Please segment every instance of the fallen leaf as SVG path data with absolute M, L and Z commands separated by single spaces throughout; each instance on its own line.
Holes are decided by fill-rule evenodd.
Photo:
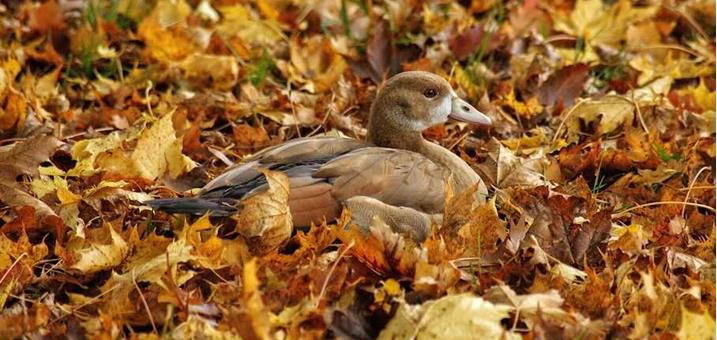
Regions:
M 381 275 L 387 275 L 394 273 L 406 276 L 412 275 L 417 261 L 420 256 L 420 250 L 416 249 L 414 241 L 392 230 L 392 228 L 376 216 L 366 231 L 350 222 L 350 214 L 345 213 L 338 225 L 336 232 L 337 237 L 345 243 L 352 245 L 349 252 L 368 268 Z
M 40 220 L 48 216 L 58 216 L 48 205 L 25 192 L 21 182 L 17 181 L 19 176 L 25 175 L 30 176 L 36 176 L 40 163 L 47 160 L 62 143 L 54 137 L 50 136 L 36 136 L 23 142 L 10 145 L 0 149 L 0 200 L 11 206 L 23 206 L 28 205 L 33 206 Z
M 492 286 L 484 295 L 483 298 L 488 301 L 501 306 L 505 305 L 510 306 L 513 311 L 520 316 L 522 320 L 532 327 L 537 320 L 539 312 L 544 317 L 548 317 L 556 319 L 563 319 L 567 320 L 571 317 L 565 310 L 560 307 L 563 305 L 563 299 L 557 291 L 553 290 L 543 293 L 524 294 L 519 295 L 512 289 L 508 286 L 504 285 Z
M 587 64 L 574 64 L 562 68 L 553 73 L 538 89 L 538 99 L 541 105 L 547 106 L 558 105 L 562 105 L 562 107 L 571 107 L 574 103 L 575 98 L 580 96 L 588 79 L 590 68 Z
M 230 91 L 238 82 L 240 69 L 235 57 L 210 55 L 199 53 L 193 53 L 186 57 L 180 64 L 186 78 L 196 89 L 209 88 L 213 88 L 222 91 Z
M 678 334 L 677 332 L 677 337 L 682 340 L 713 339 L 715 338 L 715 328 L 716 330 L 715 320 L 706 309 L 704 312 L 698 313 L 691 311 L 684 306 L 681 306 L 681 319 Z
M 114 229 L 109 223 L 103 223 L 102 230 L 109 232 L 110 239 L 108 244 L 104 244 L 94 241 L 89 240 L 81 242 L 76 247 L 68 247 L 65 251 L 69 252 L 65 261 L 65 266 L 69 269 L 78 271 L 84 274 L 91 274 L 96 272 L 110 269 L 121 264 L 128 254 L 130 249 L 127 243 Z
M 492 139 L 488 146 L 488 156 L 485 161 L 477 166 L 482 175 L 486 175 L 483 178 L 499 188 L 503 188 L 519 186 L 537 186 L 547 184 L 542 174 L 544 166 L 546 166 L 544 158 L 537 154 L 528 159 L 526 159 L 516 156 L 511 150 L 503 146 L 498 140 Z
M 264 192 L 258 193 L 242 200 L 239 212 L 231 218 L 237 221 L 237 231 L 246 239 L 253 253 L 258 254 L 265 254 L 275 250 L 287 241 L 293 230 L 292 218 L 288 208 L 289 186 L 288 178 L 284 173 L 261 169 L 268 183 L 268 189 Z
M 198 47 L 192 33 L 187 26 L 185 21 L 191 10 L 191 8 L 183 1 L 172 2 L 174 1 L 163 0 L 158 2 L 148 17 L 143 20 L 139 26 L 137 33 L 139 38 L 143 40 L 148 47 L 147 52 L 156 60 L 168 63 L 174 61 L 178 61 L 190 55 Z
M 589 44 L 595 45 L 604 44 L 615 47 L 623 40 L 629 25 L 652 17 L 657 13 L 659 6 L 634 7 L 630 1 L 622 0 L 606 5 L 600 0 L 578 0 L 569 16 L 555 15 L 555 21 L 554 28 L 559 31 L 574 35 L 583 39 Z
M 577 141 L 582 130 L 581 126 L 581 122 L 587 124 L 598 121 L 596 134 L 602 135 L 611 133 L 624 125 L 632 123 L 634 119 L 634 114 L 635 106 L 630 100 L 620 96 L 613 95 L 609 95 L 598 99 L 591 99 L 578 103 L 564 114 L 565 125 L 568 132 L 568 141 Z
M 291 39 L 290 46 L 291 67 L 289 72 L 296 81 L 304 84 L 305 89 L 312 93 L 322 93 L 332 88 L 342 75 L 347 66 L 347 64 L 341 55 L 334 50 L 329 41 L 319 36 L 315 36 L 301 41 L 298 36 Z
M 69 176 L 88 176 L 98 172 L 104 172 L 109 176 L 120 178 L 143 178 L 152 180 L 167 174 L 174 178 L 191 170 L 197 165 L 182 153 L 182 141 L 176 137 L 172 121 L 172 114 L 167 114 L 159 119 L 149 119 L 151 127 L 138 131 L 134 130 L 121 133 L 113 133 L 103 138 L 85 140 L 74 145 L 72 150 L 73 158 L 78 161 L 74 168 L 68 171 Z M 126 151 L 121 147 L 123 142 L 136 139 L 136 146 L 131 153 Z
M 380 334 L 378 339 L 430 338 L 451 339 L 473 338 L 479 333 L 481 337 L 501 339 L 521 339 L 518 334 L 505 330 L 501 325 L 501 320 L 509 316 L 510 307 L 502 305 L 496 305 L 481 298 L 470 294 L 447 295 L 437 300 L 429 301 L 419 306 L 400 305 L 395 315 Z

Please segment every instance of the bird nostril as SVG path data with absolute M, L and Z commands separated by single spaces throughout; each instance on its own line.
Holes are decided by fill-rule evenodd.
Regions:
M 465 111 L 469 111 L 469 108 L 466 106 L 462 106 L 462 109 Z

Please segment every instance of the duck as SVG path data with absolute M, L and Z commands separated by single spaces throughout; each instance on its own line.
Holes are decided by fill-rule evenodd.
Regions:
M 370 108 L 365 141 L 351 138 L 323 136 L 299 138 L 265 149 L 245 159 L 209 182 L 193 197 L 155 199 L 145 203 L 154 209 L 166 212 L 196 215 L 229 216 L 241 210 L 241 201 L 268 188 L 266 179 L 259 169 L 264 168 L 286 174 L 290 185 L 288 203 L 294 227 L 304 227 L 338 219 L 343 208 L 349 209 L 353 223 L 366 230 L 377 216 L 395 231 L 406 234 L 418 241 L 425 239 L 443 211 L 447 182 L 455 190 L 462 190 L 477 185 L 476 196 L 479 203 L 484 203 L 489 191 L 480 176 L 461 158 L 449 150 L 424 138 L 422 132 L 431 127 L 453 120 L 474 124 L 491 126 L 491 119 L 457 95 L 447 80 L 438 75 L 423 71 L 406 71 L 390 77 L 379 89 Z

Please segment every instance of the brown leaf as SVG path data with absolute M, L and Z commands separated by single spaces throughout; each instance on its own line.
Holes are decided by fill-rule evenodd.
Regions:
M 385 21 L 381 20 L 374 29 L 373 34 L 367 44 L 367 59 L 371 70 L 370 74 L 372 79 L 375 83 L 379 84 L 385 79 L 392 75 L 391 65 L 394 52 L 391 33 L 388 23 Z
M 52 153 L 63 143 L 52 136 L 36 136 L 15 144 L 10 148 L 7 147 L 0 149 L 0 182 L 3 182 L 7 185 L 15 185 L 17 176 L 24 175 L 32 176 L 37 174 L 37 167 L 44 161 L 48 160 Z
M 582 93 L 584 85 L 588 79 L 590 68 L 587 64 L 578 63 L 564 67 L 556 71 L 542 84 L 538 90 L 538 98 L 541 104 L 545 106 L 562 105 L 562 107 L 568 107 L 572 106 L 576 98 Z
M 47 204 L 24 191 L 23 185 L 17 181 L 19 176 L 25 175 L 32 176 L 37 174 L 37 167 L 44 161 L 48 160 L 50 156 L 62 143 L 54 137 L 50 136 L 37 136 L 15 144 L 11 147 L 6 147 L 0 150 L 0 201 L 2 201 L 10 206 L 33 206 L 39 220 L 43 220 L 46 217 L 57 215 Z
M 33 10 L 30 13 L 28 24 L 31 30 L 43 34 L 53 31 L 56 33 L 65 29 L 66 25 L 63 12 L 61 8 L 55 0 L 51 0 L 44 3 Z
M 484 25 L 481 24 L 470 27 L 459 33 L 454 33 L 449 40 L 448 44 L 458 60 L 464 60 L 480 48 L 484 54 L 492 50 L 496 47 L 498 42 L 497 35 L 493 34 L 486 35 Z

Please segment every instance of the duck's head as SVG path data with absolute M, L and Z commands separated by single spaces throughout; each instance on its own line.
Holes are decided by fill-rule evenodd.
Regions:
M 411 71 L 398 74 L 389 79 L 379 91 L 372 107 L 369 128 L 369 137 L 376 132 L 371 130 L 391 130 L 399 134 L 401 130 L 419 132 L 431 127 L 445 122 L 450 119 L 481 125 L 491 125 L 491 119 L 458 96 L 447 81 L 441 77 L 432 73 L 420 71 Z

